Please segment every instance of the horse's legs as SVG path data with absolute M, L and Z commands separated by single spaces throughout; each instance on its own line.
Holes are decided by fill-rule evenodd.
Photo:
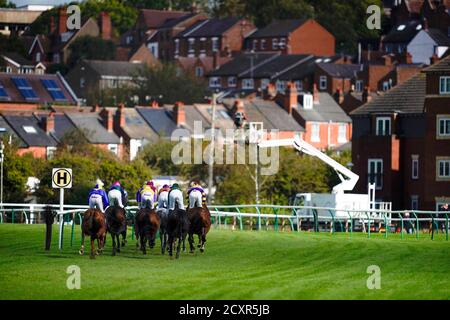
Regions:
M 200 252 L 204 252 L 206 239 L 206 228 L 203 227 L 202 230 L 202 238 Z
M 201 233 L 196 234 L 198 235 L 198 243 L 197 247 L 200 248 L 201 246 L 202 241 L 201 240 Z
M 94 239 L 91 235 L 90 243 L 91 241 L 91 250 L 90 257 L 91 259 L 95 259 L 95 255 L 94 251 L 95 245 Z
M 120 234 L 116 234 L 117 248 L 117 252 L 120 252 L 120 246 L 121 248 L 120 239 Z
M 184 232 L 183 236 L 183 240 L 182 247 L 183 252 L 186 252 L 186 246 L 185 242 L 186 238 L 186 234 Z
M 146 244 L 147 240 L 145 236 L 146 235 L 141 235 L 140 240 L 141 246 L 141 250 L 142 250 L 144 255 L 146 255 L 147 251 L 146 253 Z
M 116 254 L 116 245 L 115 236 L 112 232 L 111 234 L 112 240 L 113 249 L 112 247 L 112 255 L 115 256 Z
M 174 238 L 172 234 L 171 233 L 168 237 L 168 252 L 170 257 L 172 257 L 173 253 L 173 244 Z
M 161 252 L 163 256 L 165 252 L 165 246 L 164 248 L 165 244 L 164 241 L 165 235 L 163 230 L 160 230 L 160 234 L 161 248 Z
M 85 239 L 85 235 L 82 231 L 82 242 L 81 247 L 79 251 L 79 254 L 82 255 L 84 254 L 84 249 Z
M 127 241 L 126 237 L 127 235 L 127 230 L 126 230 L 122 232 L 122 247 L 124 247 L 126 245 Z
M 194 242 L 193 233 L 189 233 L 188 241 L 190 246 L 190 253 L 194 253 L 195 248 L 194 246 Z
M 183 241 L 181 233 L 179 236 L 178 234 L 178 240 L 177 247 L 176 258 L 178 259 L 180 255 L 181 246 L 181 242 Z

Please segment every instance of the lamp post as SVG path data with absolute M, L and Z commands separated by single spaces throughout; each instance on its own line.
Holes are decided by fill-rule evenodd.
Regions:
M 208 204 L 211 204 L 212 197 L 213 175 L 214 156 L 215 142 L 215 130 L 216 106 L 217 100 L 224 96 L 227 92 L 220 92 L 222 93 L 215 92 L 217 93 L 213 93 L 212 98 L 211 105 L 212 103 L 211 125 L 211 140 L 209 156 L 208 189 Z
M 3 141 L 1 141 L 0 144 L 0 198 L 1 208 L 3 208 L 3 172 L 4 154 L 4 149 L 5 147 Z

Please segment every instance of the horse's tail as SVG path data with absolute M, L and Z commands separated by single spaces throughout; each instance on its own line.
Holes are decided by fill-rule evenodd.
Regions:
M 145 202 L 144 207 L 148 209 L 152 209 L 152 203 L 150 199 L 146 199 Z
M 94 216 L 94 213 L 90 215 L 88 221 L 88 229 L 90 234 L 93 235 L 97 232 L 98 226 L 98 224 Z

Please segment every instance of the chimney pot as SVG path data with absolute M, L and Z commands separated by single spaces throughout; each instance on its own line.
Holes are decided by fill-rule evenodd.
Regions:
M 295 85 L 291 82 L 290 81 L 287 85 L 287 89 L 285 94 L 284 105 L 284 109 L 289 113 L 287 114 L 292 114 L 292 109 L 296 107 L 298 104 L 298 94 Z
M 104 107 L 100 114 L 101 117 L 103 121 L 103 123 L 108 132 L 112 132 L 113 130 L 113 118 L 112 113 L 111 111 L 106 109 Z
M 186 123 L 185 114 L 185 108 L 183 103 L 181 102 L 176 102 L 174 106 L 174 116 L 176 125 L 182 125 Z
M 55 131 L 54 114 L 53 112 L 52 112 L 48 114 L 48 115 L 43 121 L 44 130 L 47 134 L 52 133 Z
M 318 104 L 319 102 L 319 92 L 317 86 L 317 85 L 315 82 L 313 85 L 313 102 L 314 104 Z

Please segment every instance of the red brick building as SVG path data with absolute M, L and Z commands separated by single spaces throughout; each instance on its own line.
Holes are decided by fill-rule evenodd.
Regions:
M 377 196 L 379 200 L 393 202 L 393 209 L 409 209 L 436 210 L 439 205 L 450 200 L 450 111 L 448 107 L 450 103 L 450 56 L 439 62 L 383 95 L 372 100 L 351 113 L 353 121 L 352 155 L 355 172 L 361 176 L 356 188 L 356 192 L 366 192 L 368 182 L 376 182 Z
M 309 18 L 309 20 L 276 20 L 267 26 L 256 31 L 246 38 L 246 48 L 248 51 L 261 52 L 280 52 L 283 54 L 310 54 L 320 56 L 333 56 L 335 53 L 335 39 L 333 35 L 316 21 Z

